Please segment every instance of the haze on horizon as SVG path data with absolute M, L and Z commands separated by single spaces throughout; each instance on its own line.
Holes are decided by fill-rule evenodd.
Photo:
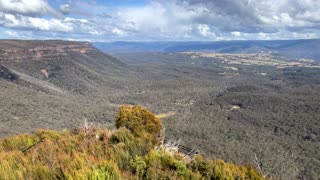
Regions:
M 287 39 L 305 39 L 320 38 L 320 1 L 316 0 L 172 0 L 168 1 L 158 0 L 110 0 L 106 1 L 100 0 L 89 1 L 59 0 L 0 0 L 0 39 L 56 39 L 90 41 L 208 41 L 231 40 L 264 40 Z

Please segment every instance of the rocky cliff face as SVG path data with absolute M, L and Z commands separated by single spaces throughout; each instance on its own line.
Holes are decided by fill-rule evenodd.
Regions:
M 0 48 L 0 62 L 9 61 L 13 61 L 32 60 L 36 61 L 52 59 L 63 56 L 67 55 L 69 53 L 78 53 L 85 54 L 94 50 L 91 44 L 86 42 L 77 42 L 55 41 L 55 43 L 38 43 L 30 42 L 27 45 L 26 41 L 21 41 L 21 43 L 18 41 L 5 41 Z

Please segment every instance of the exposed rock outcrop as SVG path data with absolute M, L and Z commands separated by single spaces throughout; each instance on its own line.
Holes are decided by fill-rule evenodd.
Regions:
M 69 53 L 74 53 L 72 52 L 78 53 L 85 54 L 94 50 L 91 44 L 86 42 L 79 42 L 57 41 L 52 41 L 53 43 L 36 43 L 29 41 L 19 41 L 21 42 L 13 40 L 11 41 L 5 41 L 5 43 L 2 42 L 2 46 L 0 46 L 0 62 L 6 61 L 10 61 L 15 60 L 15 61 L 30 60 L 35 60 L 35 61 L 51 59 L 67 55 Z

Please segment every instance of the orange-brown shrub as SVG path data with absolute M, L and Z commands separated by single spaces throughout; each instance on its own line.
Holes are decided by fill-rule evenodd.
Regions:
M 198 156 L 190 162 L 186 162 L 179 156 L 170 154 L 163 149 L 157 150 L 153 148 L 155 144 L 152 140 L 160 134 L 162 127 L 161 123 L 151 112 L 144 108 L 139 106 L 122 106 L 116 121 L 119 129 L 112 133 L 110 131 L 93 127 L 80 128 L 79 130 L 69 132 L 67 131 L 59 132 L 48 130 L 39 130 L 32 134 L 24 134 L 10 137 L 0 140 L 0 179 L 6 180 L 17 179 L 232 179 L 263 179 L 261 175 L 253 168 L 249 166 L 240 166 L 225 162 L 221 160 L 206 160 L 202 156 Z

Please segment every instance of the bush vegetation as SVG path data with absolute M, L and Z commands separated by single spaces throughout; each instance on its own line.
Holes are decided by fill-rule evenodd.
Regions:
M 133 106 L 123 105 L 120 109 L 116 122 L 117 130 L 112 131 L 105 129 L 98 129 L 94 127 L 85 126 L 73 131 L 67 131 L 57 132 L 49 130 L 38 130 L 33 134 L 22 134 L 15 136 L 5 138 L 0 141 L 0 179 L 8 180 L 15 179 L 263 179 L 261 175 L 251 166 L 236 165 L 219 160 L 207 160 L 201 156 L 197 156 L 190 161 L 184 160 L 180 154 L 173 155 L 162 149 L 158 145 L 160 141 L 162 125 L 161 121 L 154 116 L 151 112 L 144 108 L 139 106 Z

